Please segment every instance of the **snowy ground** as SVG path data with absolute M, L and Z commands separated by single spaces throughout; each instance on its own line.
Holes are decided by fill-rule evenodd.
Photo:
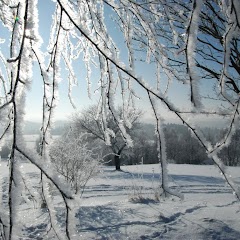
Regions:
M 169 164 L 169 170 L 172 187 L 179 190 L 184 193 L 184 200 L 174 199 L 170 198 L 165 200 L 160 197 L 160 201 L 156 201 L 155 193 L 157 193 L 159 177 L 159 165 L 128 166 L 122 167 L 123 172 L 116 172 L 110 167 L 104 167 L 102 173 L 94 179 L 90 180 L 82 196 L 81 205 L 77 213 L 77 229 L 80 235 L 75 239 L 110 239 L 114 240 L 137 239 L 182 239 L 186 240 L 195 239 L 206 239 L 227 240 L 240 239 L 240 203 L 237 202 L 230 188 L 227 186 L 214 166 L 205 166 L 179 165 Z M 39 204 L 30 202 L 27 207 L 22 208 L 22 215 L 21 219 L 24 219 L 24 230 L 19 239 L 52 239 L 51 230 L 47 236 L 46 230 L 47 228 L 46 212 L 40 208 Z M 23 167 L 28 175 L 37 183 L 38 172 L 28 164 L 24 164 Z M 229 170 L 236 183 L 240 186 L 240 168 L 230 168 Z M 6 164 L 2 162 L 1 171 L 2 181 L 5 182 L 3 171 Z M 59 214 L 58 219 L 62 220 L 62 215 Z M 5 200 L 3 196 L 3 205 Z

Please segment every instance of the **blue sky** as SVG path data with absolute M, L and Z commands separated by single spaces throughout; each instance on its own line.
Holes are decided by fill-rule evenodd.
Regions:
M 27 92 L 26 99 L 26 120 L 37 121 L 41 121 L 42 114 L 41 110 L 42 106 L 42 102 L 43 86 L 40 73 L 36 63 L 33 68 L 33 76 L 31 89 Z M 55 5 L 52 1 L 40 0 L 38 4 L 39 8 L 39 32 L 43 39 L 43 44 L 42 49 L 46 52 L 49 37 L 50 33 L 50 29 L 52 20 L 52 15 L 55 9 Z M 64 120 L 68 119 L 71 114 L 75 111 L 70 103 L 68 99 L 68 84 L 66 80 L 65 80 L 60 83 L 59 88 L 59 101 L 58 106 L 55 110 L 54 115 L 56 120 Z M 78 110 L 82 109 L 86 104 L 91 104 L 91 100 L 88 98 L 86 88 L 86 82 L 80 71 L 78 76 L 79 80 L 79 85 L 73 89 L 74 102 L 75 100 Z M 11 33 L 0 25 L 0 38 L 6 39 L 6 43 L 1 46 L 1 51 L 3 51 L 6 56 L 9 56 L 9 50 L 8 46 Z M 63 70 L 63 74 L 62 78 L 64 78 L 64 74 L 67 78 L 66 72 L 65 74 Z
M 68 91 L 67 74 L 63 70 L 62 77 L 64 79 L 59 86 L 59 102 L 54 114 L 56 120 L 68 120 L 71 115 L 75 111 L 79 111 L 90 104 L 95 104 L 99 96 L 95 96 L 93 92 L 97 85 L 98 77 L 98 70 L 92 72 L 92 94 L 93 98 L 91 101 L 88 97 L 87 90 L 87 86 L 85 78 L 85 69 L 80 58 L 77 63 L 76 71 L 79 82 L 79 85 L 73 89 L 73 98 L 76 104 L 77 109 L 74 110 L 68 99 Z M 26 120 L 37 121 L 41 121 L 42 94 L 43 90 L 41 76 L 37 65 L 34 66 L 32 86 L 30 90 L 27 94 L 26 103 Z M 42 48 L 45 51 L 47 47 L 52 19 L 52 15 L 54 11 L 55 4 L 52 1 L 40 0 L 38 4 L 39 8 L 39 19 L 40 33 L 44 41 Z M 174 83 L 169 93 L 169 98 L 180 107 L 189 107 L 189 88 L 180 83 Z M 117 29 L 110 20 L 110 13 L 106 18 L 108 27 L 111 35 L 116 42 L 121 52 L 121 56 L 123 61 L 127 59 L 126 51 L 122 37 Z M 154 68 L 150 65 L 141 63 L 136 66 L 137 74 L 143 77 L 150 82 L 155 78 Z M 152 112 L 149 105 L 146 100 L 147 96 L 140 88 L 136 86 L 137 92 L 141 98 L 137 103 L 145 112 L 144 119 L 148 120 L 152 119 Z M 10 33 L 1 26 L 0 27 L 0 38 L 5 38 L 9 39 Z M 203 88 L 207 91 L 211 91 L 210 85 L 206 81 L 203 84 Z M 166 118 L 171 119 L 173 116 L 163 108 Z M 6 51 L 5 54 L 9 55 Z

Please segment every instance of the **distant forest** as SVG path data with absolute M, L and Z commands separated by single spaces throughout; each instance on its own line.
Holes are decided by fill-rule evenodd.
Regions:
M 177 124 L 166 124 L 164 128 L 165 133 L 166 149 L 167 158 L 169 163 L 184 164 L 213 164 L 212 160 L 207 155 L 204 149 L 200 144 L 197 139 L 193 137 L 190 130 L 186 126 Z M 151 124 L 139 123 L 138 127 L 135 131 L 133 135 L 134 147 L 124 150 L 121 159 L 123 165 L 148 164 L 158 163 L 156 147 L 157 144 L 155 132 L 155 126 Z M 219 154 L 220 154 L 224 162 L 228 166 L 240 166 L 240 130 L 237 130 L 233 137 L 232 141 L 229 146 L 222 149 Z M 203 134 L 207 140 L 215 144 L 222 138 L 226 131 L 225 129 L 211 128 L 200 128 Z M 26 124 L 24 133 L 27 135 L 39 134 L 40 124 L 36 123 L 28 122 Z M 68 122 L 57 122 L 52 130 L 52 135 L 62 135 L 68 126 Z M 1 158 L 7 158 L 10 151 L 10 147 L 6 145 L 1 148 Z M 114 165 L 112 158 L 110 156 L 104 158 L 106 165 Z M 104 144 L 99 142 L 98 144 L 101 146 L 103 155 L 107 155 L 108 151 Z
M 213 164 L 213 161 L 207 155 L 205 150 L 195 137 L 194 138 L 190 131 L 186 126 L 177 124 L 166 124 L 164 130 L 165 134 L 166 148 L 167 158 L 169 163 L 183 164 Z M 155 133 L 155 129 L 154 125 L 148 124 L 142 124 L 142 126 L 137 133 L 134 146 L 130 151 L 130 154 L 126 154 L 124 157 L 125 164 L 138 164 L 142 162 L 145 164 L 157 163 L 158 161 L 156 149 L 156 145 L 157 143 Z M 227 166 L 236 166 L 240 165 L 240 130 L 237 130 L 233 136 L 232 141 L 229 145 L 221 150 L 219 154 L 222 158 L 224 162 Z M 214 144 L 218 143 L 227 131 L 225 129 L 211 128 L 201 128 L 202 133 L 208 141 Z

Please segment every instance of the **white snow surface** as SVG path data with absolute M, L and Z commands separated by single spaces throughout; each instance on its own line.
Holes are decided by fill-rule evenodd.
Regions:
M 72 239 L 120 240 L 130 239 L 134 240 L 153 239 L 182 239 L 186 240 L 194 239 L 198 240 L 203 239 L 210 239 L 227 240 L 240 239 L 240 204 L 235 198 L 232 192 L 214 166 L 177 165 L 173 164 L 169 164 L 170 187 L 177 189 L 185 195 L 185 200 L 174 198 L 163 199 L 160 197 L 158 202 L 153 194 L 157 192 L 159 184 L 159 164 L 149 165 L 123 166 L 121 172 L 115 171 L 113 167 L 103 167 L 101 173 L 96 177 L 89 181 L 81 198 L 75 221 L 76 227 L 79 235 Z M 33 239 L 56 239 L 51 231 L 47 234 L 47 212 L 40 208 L 40 203 L 31 201 L 31 198 L 28 202 L 23 201 L 20 208 L 21 224 L 22 231 L 19 234 L 18 239 L 26 240 Z M 21 167 L 25 173 L 31 179 L 31 183 L 36 191 L 37 189 L 39 173 L 35 167 L 28 163 L 23 163 Z M 63 226 L 64 220 L 63 207 L 59 197 L 55 195 L 54 199 L 57 218 Z M 7 180 L 7 162 L 1 161 L 0 172 L 3 184 L 2 188 L 3 194 L 2 204 L 6 204 L 6 200 L 4 196 L 5 189 L 4 184 Z M 240 185 L 240 167 L 232 167 L 228 169 L 237 185 Z

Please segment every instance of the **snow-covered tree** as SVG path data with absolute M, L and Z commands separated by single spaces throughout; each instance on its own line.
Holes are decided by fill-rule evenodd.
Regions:
M 49 155 L 50 129 L 52 125 L 52 118 L 57 104 L 58 90 L 63 70 L 68 72 L 69 98 L 73 104 L 71 94 L 72 88 L 78 81 L 75 62 L 84 61 L 89 95 L 91 95 L 91 72 L 97 68 L 99 73 L 99 89 L 100 97 L 97 118 L 101 118 L 105 139 L 111 144 L 112 129 L 108 128 L 107 113 L 111 113 L 127 146 L 132 146 L 132 141 L 125 128 L 132 128 L 127 109 L 134 108 L 139 88 L 142 96 L 146 95 L 156 121 L 157 147 L 161 169 L 161 186 L 165 195 L 172 194 L 178 196 L 180 195 L 168 187 L 167 165 L 164 133 L 162 129 L 164 117 L 162 113 L 162 106 L 184 123 L 203 146 L 235 193 L 236 197 L 240 199 L 239 189 L 235 186 L 218 154 L 223 147 L 228 144 L 239 123 L 239 53 L 240 7 L 239 0 L 188 0 L 160 0 L 149 1 L 143 0 L 54 0 L 55 10 L 49 39 L 43 39 L 38 30 L 39 21 L 38 0 L 0 0 L 0 22 L 9 32 L 9 38 L 0 40 L 2 46 L 0 54 L 0 117 L 2 125 L 0 139 L 1 143 L 8 134 L 12 136 L 11 152 L 9 162 L 8 207 L 0 210 L 0 221 L 3 239 L 16 239 L 18 221 L 14 221 L 18 213 L 17 209 L 23 185 L 19 163 L 21 157 L 26 158 L 42 172 L 42 195 L 49 199 L 48 187 L 49 182 L 53 183 L 62 197 L 66 210 L 66 239 L 72 238 L 69 227 L 70 200 L 74 197 L 51 171 Z M 32 81 L 33 65 L 37 65 L 40 70 L 43 88 L 42 115 L 41 142 L 41 158 L 29 150 L 25 145 L 22 136 L 22 128 L 25 111 L 25 98 Z M 192 117 L 207 116 L 225 116 L 229 121 L 229 128 L 222 141 L 214 145 L 207 141 L 195 125 L 191 121 Z M 190 95 L 189 104 L 184 110 L 177 105 L 178 99 L 174 102 L 168 95 L 176 82 L 184 84 Z M 207 97 L 216 100 L 217 104 L 211 105 L 202 97 L 207 90 L 200 85 L 206 79 L 214 79 L 213 90 L 208 92 Z M 115 96 L 121 96 L 118 102 L 122 104 L 123 114 L 118 116 L 115 104 Z M 150 65 L 155 75 L 145 76 L 140 68 Z M 48 51 L 43 52 L 43 42 L 49 41 Z M 54 212 L 47 201 L 49 208 L 49 216 L 53 217 Z M 111 29 L 113 25 L 118 28 L 116 37 Z M 57 228 L 55 221 L 51 221 L 53 229 Z M 50 2 L 45 0 L 46 5 Z
M 50 159 L 58 173 L 60 173 L 71 185 L 75 193 L 82 192 L 84 189 L 88 180 L 95 176 L 99 173 L 101 163 L 100 156 L 99 152 L 99 148 L 95 147 L 95 149 L 90 149 L 86 140 L 86 134 L 83 133 L 78 135 L 73 134 L 71 129 L 59 138 L 55 140 L 51 146 L 50 151 Z
M 118 122 L 116 122 L 110 111 L 106 115 L 107 125 L 110 135 L 106 135 L 102 119 L 97 117 L 98 106 L 94 105 L 85 110 L 79 115 L 75 115 L 73 122 L 75 129 L 79 129 L 79 133 L 83 132 L 87 132 L 89 134 L 88 141 L 94 141 L 95 139 L 99 140 L 103 143 L 105 143 L 110 152 L 114 159 L 114 163 L 117 170 L 121 170 L 121 157 L 122 153 L 126 150 L 127 145 L 124 139 L 120 128 Z M 131 110 L 133 111 L 125 112 L 125 116 L 128 114 L 129 123 L 131 124 L 131 128 L 129 128 L 125 125 L 122 126 L 126 128 L 126 134 L 128 134 L 132 139 L 137 128 L 139 123 L 139 119 L 141 115 L 141 112 L 133 109 Z M 116 110 L 116 115 L 119 119 L 124 114 L 121 108 Z

